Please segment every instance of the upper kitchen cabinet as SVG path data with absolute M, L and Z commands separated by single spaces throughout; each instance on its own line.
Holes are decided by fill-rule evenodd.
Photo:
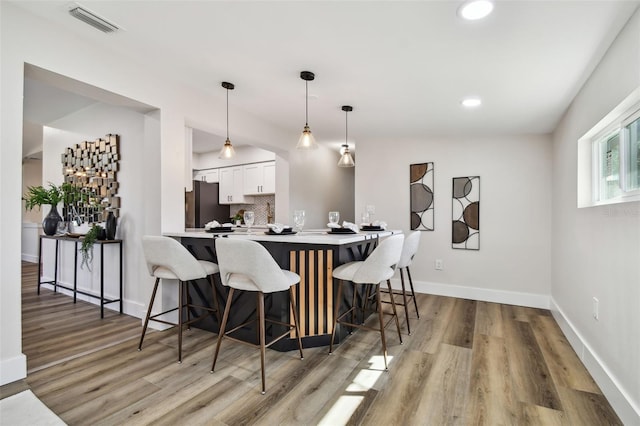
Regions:
M 266 162 L 244 165 L 244 189 L 243 191 L 245 195 L 258 195 L 275 194 L 275 161 Z
M 246 197 L 244 193 L 244 173 L 243 166 L 237 166 L 233 167 L 219 168 L 219 204 L 248 204 L 253 203 L 253 197 Z
M 194 173 L 193 180 L 206 182 L 209 183 L 219 183 L 219 169 L 211 169 L 209 170 L 200 170 Z

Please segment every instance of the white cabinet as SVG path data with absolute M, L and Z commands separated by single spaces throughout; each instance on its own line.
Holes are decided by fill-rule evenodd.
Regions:
M 206 170 L 200 170 L 195 172 L 192 179 L 209 183 L 215 183 L 219 182 L 219 169 L 210 169 Z
M 254 195 L 275 194 L 275 161 L 244 165 L 244 195 Z
M 219 169 L 219 204 L 246 204 L 253 203 L 253 198 L 244 196 L 244 172 L 242 166 L 237 166 Z

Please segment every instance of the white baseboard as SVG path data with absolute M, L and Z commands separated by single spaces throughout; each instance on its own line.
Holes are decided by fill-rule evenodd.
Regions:
M 123 298 L 123 313 L 132 316 L 143 319 L 146 314 L 146 308 L 143 304 Z M 99 306 L 99 293 L 95 293 L 97 298 L 81 294 L 76 295 L 77 300 L 80 300 L 94 304 Z M 115 311 L 119 311 L 119 303 L 117 302 L 111 304 L 105 305 L 105 309 Z M 56 291 L 68 296 L 73 297 L 73 291 L 58 287 Z M 54 291 L 54 288 L 52 284 L 42 284 L 41 287 Z M 115 299 L 119 297 L 109 294 L 105 294 L 105 298 Z M 60 282 L 67 287 L 73 287 L 72 283 Z M 53 281 L 53 278 L 42 277 L 43 281 Z M 84 288 L 77 288 L 80 290 L 87 292 L 94 293 L 94 292 Z
M 27 362 L 25 354 L 19 354 L 21 355 L 7 359 L 0 360 L 0 386 L 26 378 L 27 372 Z
M 421 293 L 460 298 L 482 301 L 514 305 L 536 308 L 549 309 L 549 295 L 507 291 L 503 290 L 480 288 L 476 287 L 455 285 L 421 281 L 413 281 L 415 292 Z M 397 289 L 401 288 L 400 278 L 391 279 L 393 289 Z M 405 287 L 409 286 L 405 273 Z
M 640 425 L 640 407 L 635 405 L 629 393 L 621 386 L 616 378 L 612 375 L 607 367 L 584 339 L 554 300 L 550 298 L 550 308 L 553 316 L 575 351 L 617 414 L 625 425 Z
M 26 253 L 22 253 L 21 256 L 21 260 L 24 261 L 32 263 L 38 263 L 38 256 L 32 255 Z

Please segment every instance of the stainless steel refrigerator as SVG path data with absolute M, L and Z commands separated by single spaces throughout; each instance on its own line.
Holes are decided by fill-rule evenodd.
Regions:
M 189 192 L 185 192 L 185 228 L 203 228 L 205 224 L 211 221 L 216 220 L 221 223 L 229 222 L 230 216 L 230 205 L 219 205 L 219 183 L 210 183 L 199 181 L 193 181 L 193 190 Z

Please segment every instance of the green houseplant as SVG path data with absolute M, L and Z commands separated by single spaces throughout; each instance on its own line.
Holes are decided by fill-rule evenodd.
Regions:
M 64 192 L 62 188 L 50 182 L 48 188 L 41 186 L 29 186 L 23 198 L 26 210 L 31 210 L 36 206 L 40 208 L 43 205 L 50 205 L 51 207 L 50 211 L 43 221 L 43 229 L 46 235 L 53 235 L 57 232 L 58 223 L 63 220 L 57 210 L 57 206 L 64 198 Z
M 80 250 L 82 257 L 81 268 L 83 268 L 85 264 L 90 270 L 90 264 L 93 258 L 93 246 L 96 240 L 104 239 L 104 230 L 101 225 L 94 224 L 86 234 L 82 238 L 82 242 Z

